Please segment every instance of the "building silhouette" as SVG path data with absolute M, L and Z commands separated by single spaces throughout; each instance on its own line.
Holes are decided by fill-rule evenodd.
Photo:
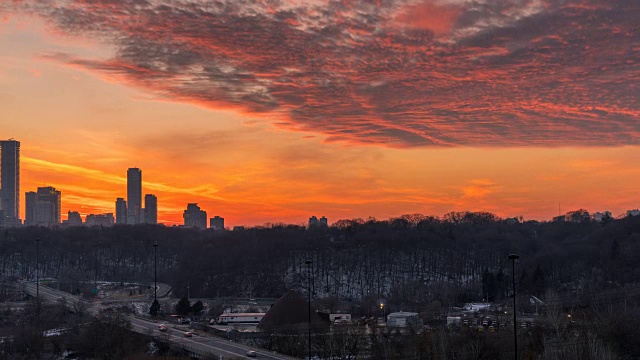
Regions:
M 90 214 L 86 216 L 85 223 L 86 226 L 97 226 L 106 227 L 114 225 L 114 217 L 112 213 L 107 213 L 105 214 Z
M 127 172 L 127 224 L 133 225 L 141 223 L 142 211 L 142 174 L 140 168 L 129 168 Z
M 313 216 L 309 218 L 308 225 L 309 228 L 316 227 L 327 227 L 328 225 L 328 221 L 326 217 L 324 217 L 324 216 L 319 219 L 315 216 Z
M 39 187 L 36 192 L 27 192 L 25 195 L 25 203 L 26 207 L 25 216 L 25 225 L 32 226 L 45 226 L 60 225 L 61 206 L 61 192 L 52 187 Z
M 67 220 L 62 221 L 63 225 L 72 226 L 81 226 L 83 223 L 82 219 L 79 213 L 80 212 L 73 211 L 73 212 L 69 210 Z
M 127 224 L 127 203 L 125 199 L 123 198 L 117 198 L 115 204 L 115 223 L 118 224 L 122 225 L 123 224 Z
M 189 203 L 186 210 L 184 211 L 183 216 L 184 222 L 184 226 L 197 228 L 202 229 L 207 229 L 207 215 L 205 211 L 201 210 L 197 203 Z
M 146 194 L 144 199 L 145 203 L 144 212 L 144 223 L 149 224 L 157 224 L 157 197 L 152 194 Z
M 19 195 L 20 187 L 20 142 L 12 139 L 0 141 L 0 210 L 2 210 L 3 215 L 0 221 L 0 225 L 11 226 L 19 226 L 22 222 L 19 217 L 20 211 L 20 199 Z
M 224 218 L 223 218 L 219 216 L 215 216 L 215 217 L 210 219 L 210 228 L 214 229 L 215 231 L 219 231 L 224 230 Z

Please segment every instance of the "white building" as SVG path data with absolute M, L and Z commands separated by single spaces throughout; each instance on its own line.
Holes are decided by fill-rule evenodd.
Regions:
M 387 315 L 387 327 L 398 327 L 402 328 L 407 327 L 413 325 L 417 325 L 422 324 L 418 313 L 410 312 L 395 312 Z
M 487 310 L 491 307 L 489 303 L 468 303 L 464 305 L 463 309 L 467 311 L 479 312 L 480 311 Z

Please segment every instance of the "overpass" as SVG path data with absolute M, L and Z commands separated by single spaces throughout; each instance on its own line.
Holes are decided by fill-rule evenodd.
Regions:
M 175 347 L 180 348 L 186 351 L 191 355 L 198 358 L 212 355 L 220 357 L 222 359 L 245 357 L 248 351 L 255 351 L 258 359 L 285 360 L 291 360 L 295 358 L 240 344 L 219 338 L 195 335 L 190 338 L 185 336 L 183 331 L 171 328 L 164 332 L 159 331 L 159 322 L 145 319 L 133 316 L 128 316 L 132 326 L 132 331 L 156 338 L 160 341 L 166 342 Z M 62 302 L 68 307 L 79 306 L 83 301 L 89 305 L 87 311 L 93 315 L 97 315 L 98 310 L 92 307 L 90 303 L 85 301 L 79 297 L 41 285 L 38 290 L 42 301 L 55 302 Z M 24 282 L 20 283 L 24 292 L 32 296 L 36 297 L 36 284 L 33 282 Z

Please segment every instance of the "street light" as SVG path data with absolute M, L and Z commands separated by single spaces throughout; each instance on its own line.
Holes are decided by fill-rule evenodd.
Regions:
M 512 254 L 508 256 L 508 260 L 512 260 L 512 275 L 513 297 L 513 319 L 514 325 L 513 323 L 514 346 L 514 359 L 516 360 L 518 359 L 517 344 L 517 338 L 516 315 L 516 298 L 515 275 L 515 260 L 519 259 L 519 255 Z
M 154 250 L 154 304 L 157 303 L 157 249 L 158 245 L 157 241 L 153 244 Z
M 36 300 L 37 306 L 36 310 L 36 314 L 38 317 L 40 312 L 39 291 L 39 245 L 40 239 L 36 237 Z
M 311 267 L 312 261 L 310 260 L 306 260 L 305 263 L 307 265 L 308 281 L 308 359 L 310 360 L 311 358 Z
M 94 284 L 94 290 L 97 297 L 98 291 L 97 287 L 98 267 L 98 254 L 97 256 L 98 250 L 98 243 L 95 243 L 94 246 L 94 261 L 95 265 Z

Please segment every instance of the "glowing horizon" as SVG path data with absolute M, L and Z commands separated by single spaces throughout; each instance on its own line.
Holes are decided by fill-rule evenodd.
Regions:
M 489 211 L 503 217 L 547 220 L 565 210 L 613 211 L 614 216 L 639 207 L 640 195 L 634 180 L 640 173 L 640 107 L 639 103 L 640 41 L 635 33 L 640 4 L 591 0 L 471 1 L 459 0 L 309 1 L 203 2 L 196 0 L 23 1 L 0 3 L 0 103 L 4 104 L 0 138 L 16 138 L 22 145 L 21 208 L 24 216 L 24 193 L 46 184 L 62 191 L 63 219 L 69 209 L 83 214 L 115 212 L 115 198 L 126 197 L 126 168 L 139 167 L 143 172 L 143 192 L 158 195 L 158 222 L 181 223 L 186 203 L 197 202 L 210 216 L 223 216 L 227 225 L 260 225 L 268 222 L 305 223 L 311 215 L 326 216 L 331 220 L 374 217 L 384 219 L 411 213 L 440 216 L 451 211 Z

